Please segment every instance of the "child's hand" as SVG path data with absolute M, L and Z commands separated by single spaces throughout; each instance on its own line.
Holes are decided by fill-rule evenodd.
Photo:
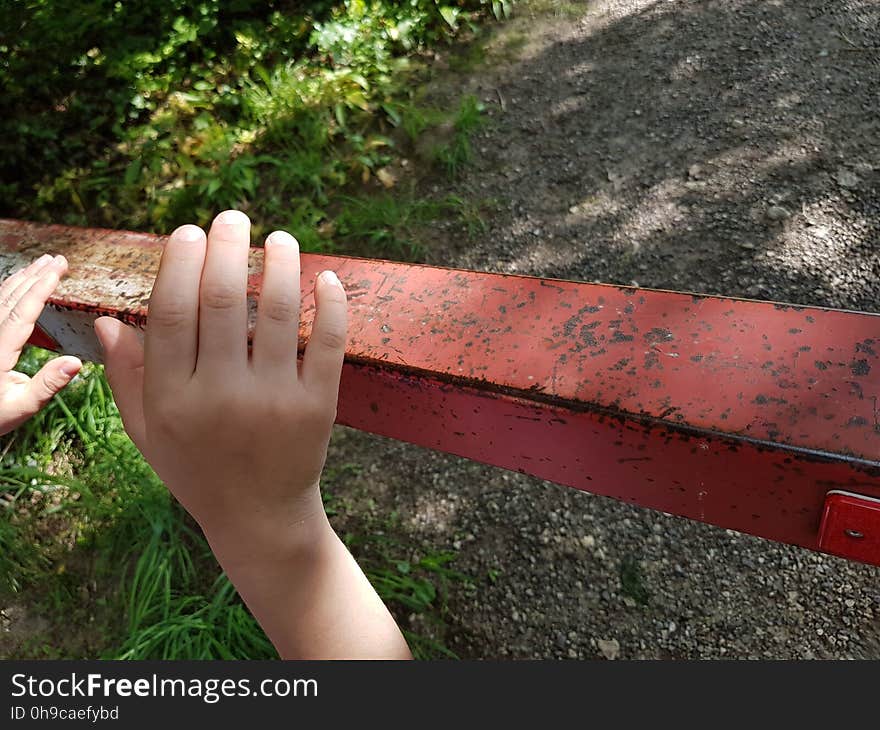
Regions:
M 167 243 L 150 301 L 145 349 L 133 331 L 111 317 L 97 320 L 96 331 L 106 351 L 106 370 L 128 432 L 165 484 L 202 526 L 211 541 L 258 540 L 270 533 L 286 530 L 323 511 L 318 485 L 335 412 L 346 334 L 346 296 L 335 275 L 325 271 L 316 284 L 317 310 L 313 333 L 299 374 L 297 370 L 300 277 L 298 244 L 289 234 L 278 230 L 266 240 L 264 276 L 251 358 L 248 354 L 246 294 L 250 225 L 247 216 L 237 211 L 227 211 L 216 218 L 207 237 L 199 227 L 188 225 L 175 230 Z
M 47 300 L 57 286 L 61 277 L 68 269 L 65 257 L 46 254 L 26 267 L 14 273 L 0 284 L 0 435 L 8 433 L 39 411 L 57 393 L 64 388 L 81 369 L 82 364 L 78 358 L 70 356 L 56 358 L 47 363 L 33 378 L 13 370 Z
M 135 331 L 110 318 L 98 318 L 95 328 L 106 354 L 106 371 L 128 433 L 172 492 L 201 525 L 218 560 L 283 657 L 409 657 L 408 649 L 393 619 L 327 521 L 318 487 L 335 412 L 347 330 L 346 294 L 335 275 L 325 271 L 316 282 L 316 316 L 300 373 L 297 367 L 300 279 L 298 244 L 291 236 L 279 230 L 266 240 L 264 273 L 251 357 L 247 347 L 247 268 L 250 232 L 249 219 L 238 211 L 225 211 L 216 218 L 207 237 L 194 225 L 176 229 L 167 243 L 151 298 L 143 349 Z

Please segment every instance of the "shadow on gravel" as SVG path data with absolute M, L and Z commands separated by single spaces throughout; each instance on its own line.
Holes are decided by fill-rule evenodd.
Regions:
M 512 178 L 506 194 L 530 223 L 504 222 L 496 232 L 508 243 L 509 270 L 565 278 L 611 282 L 822 305 L 876 310 L 880 305 L 880 59 L 880 5 L 869 1 L 825 2 L 734 0 L 702 1 L 678 0 L 648 4 L 643 10 L 603 23 L 594 17 L 591 30 L 551 44 L 512 69 L 498 90 L 512 100 L 499 125 L 509 134 L 495 170 Z M 510 175 L 511 165 L 523 174 Z

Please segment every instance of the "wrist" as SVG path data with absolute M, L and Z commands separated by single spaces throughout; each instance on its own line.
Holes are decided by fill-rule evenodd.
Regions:
M 221 509 L 216 516 L 209 516 L 198 521 L 210 546 L 221 565 L 228 572 L 235 571 L 238 566 L 247 566 L 249 570 L 277 563 L 285 563 L 312 552 L 323 542 L 328 533 L 335 534 L 327 519 L 317 483 L 280 508 L 264 509 L 242 505 L 235 509 Z

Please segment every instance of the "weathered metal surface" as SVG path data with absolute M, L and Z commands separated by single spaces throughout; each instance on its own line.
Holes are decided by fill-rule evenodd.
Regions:
M 880 319 L 878 315 L 527 277 L 490 274 L 352 258 L 303 255 L 301 344 L 307 340 L 314 311 L 314 277 L 326 267 L 336 270 L 349 293 L 352 315 L 338 417 L 342 423 L 711 523 L 815 549 L 825 494 L 836 487 L 880 498 L 880 425 L 877 398 L 880 393 Z M 46 251 L 66 254 L 72 266 L 40 324 L 64 351 L 99 359 L 89 328 L 90 319 L 103 312 L 143 327 L 150 288 L 159 261 L 160 237 L 0 221 L 0 275 Z M 252 249 L 250 283 L 255 296 L 260 286 L 261 249 Z

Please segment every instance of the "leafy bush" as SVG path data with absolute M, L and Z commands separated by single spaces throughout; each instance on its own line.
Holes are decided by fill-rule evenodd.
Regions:
M 509 3 L 484 0 L 314 0 L 293 5 L 279 0 L 152 0 L 136 3 L 95 0 L 73 4 L 50 0 L 0 4 L 0 101 L 6 111 L 0 121 L 0 215 L 75 224 L 166 231 L 185 221 L 207 222 L 220 208 L 237 207 L 247 210 L 258 225 L 289 226 L 312 248 L 329 248 L 330 241 L 300 227 L 331 218 L 327 203 L 345 186 L 368 180 L 394 156 L 393 143 L 382 132 L 401 123 L 400 108 L 409 101 L 408 73 L 421 65 L 423 48 L 443 43 L 483 13 L 506 14 Z

